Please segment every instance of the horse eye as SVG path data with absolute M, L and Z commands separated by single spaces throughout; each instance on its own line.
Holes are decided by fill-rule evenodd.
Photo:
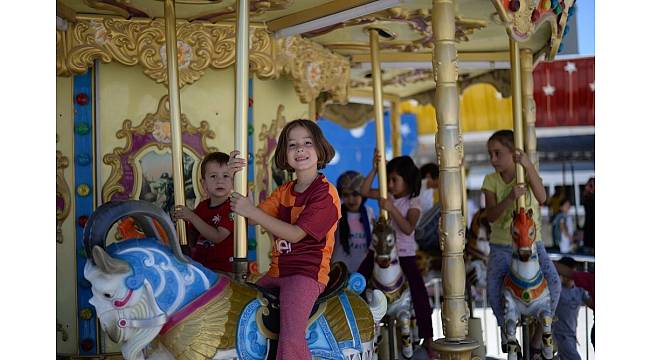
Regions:
M 107 293 L 105 293 L 102 295 L 106 298 L 110 298 L 109 299 L 113 297 L 109 294 Z

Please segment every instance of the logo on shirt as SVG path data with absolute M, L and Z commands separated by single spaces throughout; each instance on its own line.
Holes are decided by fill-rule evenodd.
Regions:
M 214 216 L 213 215 L 212 222 L 216 225 L 218 225 L 220 222 L 221 218 L 219 214 L 218 214 Z
M 291 247 L 291 243 L 286 240 L 282 239 L 276 239 L 274 243 L 275 250 L 281 254 L 287 254 L 291 253 L 292 249 Z

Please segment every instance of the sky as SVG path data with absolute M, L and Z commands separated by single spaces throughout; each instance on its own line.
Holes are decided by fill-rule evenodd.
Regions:
M 581 0 L 576 2 L 576 13 L 578 44 L 578 49 L 579 55 L 595 55 L 595 0 Z

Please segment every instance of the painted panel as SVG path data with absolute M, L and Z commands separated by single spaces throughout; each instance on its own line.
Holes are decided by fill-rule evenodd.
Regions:
M 166 86 L 154 82 L 145 76 L 139 67 L 128 67 L 117 64 L 100 64 L 98 71 L 98 84 L 97 94 L 99 100 L 98 109 L 100 141 L 99 146 L 102 156 L 113 151 L 114 147 L 124 147 L 124 140 L 116 137 L 117 131 L 121 129 L 124 121 L 129 118 L 134 126 L 140 123 L 148 113 L 155 113 L 160 99 L 167 94 Z M 234 73 L 232 68 L 219 71 L 208 71 L 197 83 L 181 88 L 181 111 L 195 127 L 202 121 L 207 121 L 211 130 L 215 131 L 216 139 L 208 139 L 207 145 L 229 153 L 234 143 Z M 110 167 L 102 162 L 100 172 L 99 189 L 105 184 L 110 173 Z

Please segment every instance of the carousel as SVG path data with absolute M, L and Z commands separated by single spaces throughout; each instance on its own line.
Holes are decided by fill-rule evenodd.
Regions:
M 461 93 L 474 84 L 489 84 L 511 100 L 515 144 L 537 163 L 536 120 L 533 73 L 536 63 L 554 59 L 568 30 L 566 23 L 575 11 L 574 0 L 346 0 L 162 0 L 57 0 L 56 56 L 57 92 L 57 270 L 57 356 L 63 358 L 134 359 L 273 359 L 277 340 L 277 296 L 251 286 L 270 266 L 271 234 L 259 226 L 248 226 L 242 216 L 235 215 L 233 270 L 229 275 L 208 271 L 182 252 L 187 243 L 185 221 L 172 222 L 168 212 L 176 205 L 194 206 L 207 195 L 200 185 L 200 160 L 210 152 L 238 150 L 249 165 L 235 176 L 234 192 L 253 195 L 256 205 L 292 176 L 274 167 L 273 157 L 282 128 L 291 119 L 329 120 L 348 130 L 375 121 L 375 146 L 382 155 L 378 173 L 380 197 L 387 198 L 386 156 L 403 155 L 401 117 L 405 100 L 434 105 L 435 113 L 423 120 L 436 129 L 435 156 L 440 167 L 440 212 L 439 239 L 442 269 L 442 292 L 441 333 L 435 333 L 435 349 L 443 359 L 480 359 L 481 337 L 469 332 L 471 317 L 466 299 L 465 234 L 468 223 L 465 196 L 464 148 L 459 107 Z M 313 359 L 402 359 L 412 357 L 419 339 L 413 334 L 409 297 L 382 290 L 379 278 L 367 283 L 344 268 L 332 266 L 329 285 L 314 306 L 306 332 Z M 391 256 L 390 238 L 394 235 L 386 212 L 381 210 L 374 230 L 375 246 Z M 530 226 L 522 197 L 519 227 Z M 509 359 L 521 349 L 512 335 Z M 523 168 L 517 168 L 517 182 L 524 182 Z M 518 246 L 529 248 L 528 239 L 519 239 Z

